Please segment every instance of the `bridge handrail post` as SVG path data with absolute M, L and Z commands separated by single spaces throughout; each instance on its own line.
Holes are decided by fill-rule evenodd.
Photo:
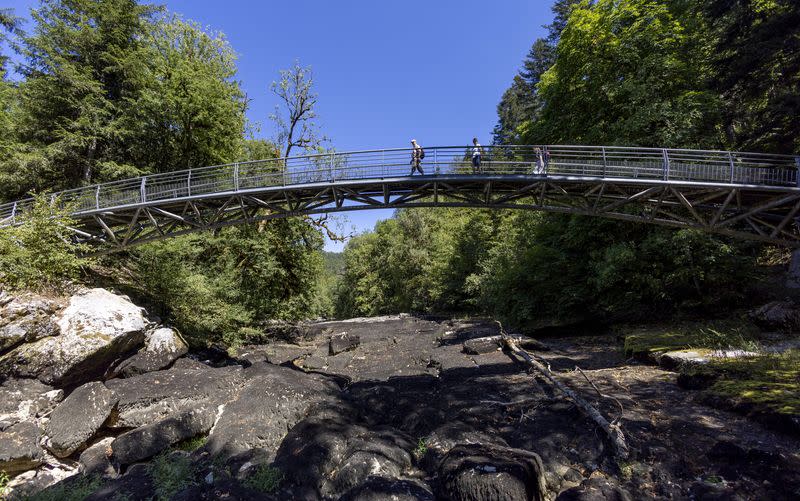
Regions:
M 334 172 L 334 152 L 331 152 L 330 157 L 329 170 L 329 174 L 330 182 L 334 182 L 335 181 Z
M 382 175 L 382 179 L 386 177 L 387 171 L 385 157 L 385 150 L 381 150 L 381 159 Z
M 440 175 L 439 174 L 439 170 L 438 157 L 437 152 L 438 154 L 438 149 L 434 148 L 434 171 L 436 176 Z
M 95 205 L 97 210 L 101 209 L 100 208 L 99 198 L 100 190 L 100 185 L 99 183 L 96 187 L 95 192 Z
M 234 191 L 238 192 L 239 190 L 239 164 L 238 162 L 234 164 Z
M 11 215 L 12 224 L 15 224 L 16 222 L 17 204 L 19 203 L 16 201 L 13 203 Z
M 191 187 L 192 173 L 192 169 L 188 169 L 187 180 L 187 196 L 191 196 Z
M 607 174 L 607 163 L 606 150 L 604 146 L 601 146 L 602 155 L 603 163 L 603 177 L 605 178 Z
M 663 149 L 662 151 L 663 157 L 663 163 L 664 179 L 665 181 L 669 180 L 670 162 L 667 149 Z
M 146 181 L 147 177 L 143 176 L 141 181 L 140 188 L 140 199 L 143 204 L 147 201 L 146 192 Z
M 796 168 L 797 168 L 795 172 L 796 181 L 796 185 L 800 188 L 800 156 L 796 156 L 795 159 Z
M 729 163 L 730 169 L 730 183 L 733 184 L 734 180 L 735 170 L 735 166 L 734 162 L 733 153 L 729 151 L 728 154 Z

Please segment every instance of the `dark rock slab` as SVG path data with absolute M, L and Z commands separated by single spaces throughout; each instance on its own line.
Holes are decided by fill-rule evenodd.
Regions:
M 193 409 L 204 405 L 215 406 L 223 404 L 234 397 L 243 382 L 243 372 L 240 366 L 213 368 L 203 365 L 201 369 L 190 369 L 172 368 L 168 370 L 153 372 L 129 378 L 108 380 L 106 384 L 119 402 L 107 425 L 112 428 L 135 428 L 153 423 L 175 413 Z
M 100 488 L 86 498 L 84 501 L 109 501 L 123 499 L 157 499 L 155 484 L 151 475 L 149 465 L 143 464 L 135 464 L 128 468 L 124 475 L 116 479 L 103 483 Z
M 312 405 L 338 393 L 338 387 L 322 376 L 307 374 L 288 368 L 264 363 L 257 363 L 243 371 L 247 381 L 234 400 L 225 405 L 223 412 L 210 434 L 206 447 L 214 455 L 230 456 L 255 448 L 262 448 L 272 451 L 276 450 L 289 429 L 306 416 Z
M 800 307 L 793 302 L 788 300 L 782 301 L 774 301 L 766 304 L 757 309 L 753 310 L 748 313 L 749 318 L 761 328 L 767 330 L 776 330 L 792 332 L 797 332 L 800 328 Z
M 440 485 L 438 495 L 444 499 L 461 500 L 466 499 L 480 501 L 545 501 L 547 494 L 544 473 L 541 459 L 537 454 L 519 449 L 504 448 L 474 444 L 462 444 L 453 448 L 442 460 L 439 467 Z
M 29 470 L 37 467 L 43 463 L 44 459 L 43 451 L 39 446 L 40 430 L 34 422 L 20 422 L 0 432 L 0 471 L 4 471 L 9 474 L 13 474 Z
M 122 465 L 126 465 L 146 459 L 155 455 L 176 443 L 195 436 L 207 433 L 214 424 L 217 409 L 207 406 L 197 408 L 184 411 L 152 424 L 135 429 L 118 436 L 111 444 L 113 462 Z
M 343 352 L 354 350 L 356 348 L 360 345 L 360 336 L 344 332 L 342 333 L 331 336 L 329 343 L 329 355 L 333 356 Z
M 560 493 L 556 499 L 559 501 L 634 501 L 630 494 L 611 480 L 604 478 L 590 478 L 581 483 L 579 486 L 570 488 Z
M 80 472 L 84 475 L 98 475 L 104 477 L 116 477 L 117 473 L 110 460 L 112 452 L 111 445 L 115 438 L 112 437 L 107 437 L 90 446 L 81 453 L 79 458 Z
M 58 457 L 67 457 L 82 448 L 95 434 L 102 426 L 111 413 L 116 401 L 112 392 L 99 382 L 92 382 L 79 387 L 54 409 L 46 428 L 46 447 Z
M 63 390 L 57 390 L 34 379 L 9 379 L 0 384 L 0 431 L 20 422 L 32 419 L 51 411 L 63 398 Z

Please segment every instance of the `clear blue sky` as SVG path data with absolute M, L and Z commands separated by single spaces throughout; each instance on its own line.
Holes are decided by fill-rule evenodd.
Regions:
M 269 84 L 278 78 L 278 70 L 290 67 L 296 59 L 314 69 L 315 88 L 319 96 L 319 124 L 338 151 L 407 146 L 413 136 L 424 146 L 468 144 L 475 135 L 486 144 L 496 120 L 496 106 L 534 40 L 545 33 L 542 25 L 551 22 L 551 0 L 502 0 L 490 2 L 471 0 L 398 1 L 338 0 L 250 1 L 238 0 L 166 0 L 166 8 L 225 34 L 238 55 L 239 78 L 250 100 L 249 120 L 261 123 L 264 138 L 273 134 L 268 117 L 277 103 L 269 91 Z M 346 227 L 361 231 L 372 228 L 377 220 L 391 216 L 390 210 L 349 212 Z M 12 0 L 5 4 L 22 17 L 29 17 L 29 9 L 38 5 L 38 0 Z M 341 244 L 326 243 L 327 250 L 341 250 Z

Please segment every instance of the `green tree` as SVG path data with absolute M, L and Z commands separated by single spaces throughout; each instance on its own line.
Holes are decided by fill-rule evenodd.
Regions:
M 540 120 L 524 127 L 524 141 L 576 144 L 610 144 L 679 147 L 715 146 L 720 143 L 717 120 L 720 103 L 717 94 L 710 90 L 709 36 L 689 10 L 681 7 L 685 2 L 663 2 L 652 0 L 599 0 L 594 4 L 584 1 L 573 8 L 558 43 L 555 64 L 543 75 L 538 87 L 545 104 Z
M 125 127 L 137 131 L 132 140 L 135 163 L 151 172 L 160 172 L 232 162 L 241 156 L 244 131 L 246 102 L 239 83 L 236 79 L 236 56 L 223 34 L 205 31 L 197 24 L 169 14 L 158 19 L 149 29 L 149 43 L 146 49 L 147 69 L 141 76 L 142 88 L 125 120 Z
M 140 81 L 136 76 L 143 71 L 145 58 L 144 42 L 147 25 L 154 9 L 131 0 L 110 0 L 104 3 L 85 0 L 43 0 L 41 6 L 32 12 L 35 24 L 33 34 L 22 39 L 22 51 L 25 61 L 22 69 L 25 79 L 21 86 L 21 111 L 17 125 L 20 139 L 39 149 L 41 154 L 33 158 L 20 157 L 13 165 L 16 176 L 25 181 L 18 183 L 23 192 L 44 187 L 59 189 L 92 182 L 134 175 L 140 172 L 127 155 L 128 130 L 123 127 L 122 118 L 140 90 Z
M 725 113 L 723 123 L 729 144 L 739 149 L 781 153 L 800 153 L 800 95 L 797 90 L 800 86 L 800 3 L 793 0 L 712 0 L 700 3 L 713 27 L 716 39 L 713 61 L 714 87 L 723 97 Z

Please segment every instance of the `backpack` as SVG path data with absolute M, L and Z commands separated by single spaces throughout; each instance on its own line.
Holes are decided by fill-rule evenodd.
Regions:
M 425 158 L 425 153 L 423 148 L 421 147 L 419 147 L 418 152 L 418 158 L 421 160 Z

